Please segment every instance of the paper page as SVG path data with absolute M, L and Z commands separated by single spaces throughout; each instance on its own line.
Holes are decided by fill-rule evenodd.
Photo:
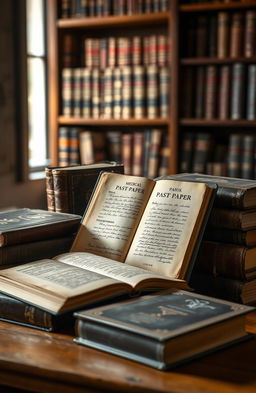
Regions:
M 180 182 L 169 180 L 157 181 L 134 238 L 133 242 L 126 259 L 126 263 L 146 269 L 171 277 L 176 277 L 180 269 L 182 263 L 202 204 L 205 188 L 204 183 Z
M 137 284 L 142 280 L 148 278 L 163 278 L 163 276 L 158 275 L 149 271 L 136 267 L 128 265 L 103 257 L 84 252 L 70 252 L 72 253 L 67 253 L 57 256 L 58 260 L 67 264 L 79 267 L 85 269 L 92 271 L 90 272 L 100 273 L 109 277 L 113 279 L 121 281 L 129 284 L 134 287 Z
M 152 188 L 151 183 L 153 181 L 142 177 L 128 176 L 111 173 L 104 173 L 91 201 L 73 245 L 71 251 L 87 251 L 99 255 L 105 256 L 114 260 L 123 261 L 128 250 L 130 241 L 133 235 L 144 208 L 145 201 L 147 201 Z
M 46 260 L 42 260 L 33 262 L 12 268 L 3 270 L 0 272 L 0 276 L 8 277 L 19 283 L 24 284 L 28 283 L 32 287 L 38 287 L 50 292 L 57 293 L 61 296 L 66 297 L 73 296 L 84 292 L 93 290 L 115 282 L 117 281 L 114 280 L 96 272 L 90 271 L 56 261 L 44 259 Z M 13 287 L 15 292 L 15 284 Z

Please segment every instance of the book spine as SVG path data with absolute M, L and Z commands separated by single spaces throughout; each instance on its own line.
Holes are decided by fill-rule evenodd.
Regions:
M 243 34 L 243 25 L 244 27 L 243 14 L 240 12 L 235 12 L 232 16 L 231 22 L 230 33 L 230 57 L 233 58 L 241 56 L 243 47 L 242 48 L 243 40 L 242 42 Z
M 80 68 L 74 68 L 73 71 L 73 83 L 72 87 L 73 91 L 72 90 L 73 100 L 73 115 L 77 117 L 80 117 L 81 115 L 82 103 L 82 69 Z
M 164 118 L 168 118 L 169 110 L 169 91 L 170 87 L 169 72 L 167 66 L 160 66 L 159 69 L 159 111 L 160 117 Z
M 148 177 L 150 178 L 154 178 L 158 175 L 159 163 L 159 158 L 160 150 L 162 135 L 162 130 L 158 129 L 152 129 L 151 132 L 150 147 L 148 165 Z
M 229 14 L 226 12 L 219 12 L 217 16 L 218 20 L 217 25 L 217 57 L 220 58 L 224 58 L 228 57 L 229 51 L 229 35 L 230 31 L 229 18 Z
M 133 113 L 132 108 L 133 104 L 132 99 L 132 82 L 133 84 L 132 75 L 132 67 L 128 66 L 124 66 L 121 70 L 122 84 L 122 93 L 121 91 L 122 99 L 122 118 L 124 119 L 128 119 L 132 117 Z
M 77 165 L 80 163 L 79 146 L 79 129 L 75 127 L 71 127 L 69 130 L 69 164 L 72 165 Z
M 63 173 L 59 172 L 54 172 L 53 170 L 53 183 L 54 187 L 55 203 L 55 211 L 58 212 L 69 213 L 71 208 L 69 199 L 68 180 L 67 176 Z
M 61 0 L 61 18 L 66 19 L 64 18 L 69 18 L 71 15 L 71 5 L 70 0 Z
M 254 153 L 255 139 L 253 135 L 243 135 L 242 139 L 241 154 L 241 177 L 246 179 L 250 179 L 253 178 L 254 172 Z
M 220 119 L 225 120 L 223 119 L 228 119 L 230 115 L 230 93 L 231 83 L 230 66 L 226 65 L 222 65 L 221 67 L 220 65 L 220 73 L 219 94 L 219 101 L 218 114 Z
M 228 147 L 227 166 L 228 176 L 233 177 L 239 177 L 240 175 L 241 161 L 241 142 L 242 144 L 241 134 L 230 134 L 229 139 Z
M 147 117 L 152 119 L 158 117 L 159 94 L 158 83 L 158 77 L 159 73 L 158 66 L 154 64 L 152 64 L 146 67 L 146 86 L 147 108 Z
M 55 211 L 55 199 L 54 194 L 53 181 L 52 168 L 48 167 L 46 167 L 45 170 L 45 175 L 46 191 L 47 203 L 47 207 L 48 211 Z
M 104 71 L 104 76 L 103 95 L 103 101 L 104 105 L 103 113 L 103 117 L 107 119 L 112 118 L 113 114 L 113 70 L 111 67 L 107 67 Z
M 216 106 L 217 102 L 216 98 L 217 92 L 217 67 L 214 65 L 210 65 L 206 67 L 206 77 L 205 98 L 205 118 L 208 119 L 214 119 L 216 116 Z
M 149 165 L 150 144 L 151 136 L 151 130 L 149 129 L 144 131 L 144 149 L 143 166 L 143 176 L 145 177 L 149 177 L 148 169 Z
M 113 118 L 116 119 L 120 119 L 122 116 L 122 95 L 123 91 L 122 80 L 122 72 L 120 67 L 115 67 L 113 70 Z
M 108 150 L 108 154 L 109 160 L 117 162 L 121 162 L 121 132 L 115 131 L 108 131 L 106 135 Z
M 101 95 L 100 94 L 100 70 L 97 68 L 93 68 L 92 71 L 92 118 L 94 118 L 98 119 L 100 116 L 100 99 Z
M 148 50 L 149 64 L 147 65 L 155 65 L 157 64 L 158 50 L 157 39 L 157 35 L 154 34 L 149 36 Z
M 92 164 L 94 161 L 94 155 L 93 140 L 92 133 L 93 132 L 84 130 L 85 131 L 80 131 L 79 136 L 79 146 L 80 158 L 81 164 Z
M 236 120 L 240 119 L 243 117 L 244 107 L 244 91 L 245 85 L 244 87 L 245 77 L 245 65 L 240 63 L 237 63 L 233 65 L 232 70 L 232 78 L 231 99 L 231 119 Z
M 144 66 L 134 66 L 133 71 L 133 93 L 134 117 L 137 118 L 143 118 L 145 115 L 145 70 Z
M 161 34 L 157 36 L 157 64 L 161 67 L 166 67 L 168 64 L 168 56 L 169 52 L 168 43 L 168 39 L 166 35 L 162 34 Z
M 144 133 L 143 131 L 141 132 L 134 132 L 133 137 L 133 155 L 132 166 L 133 164 L 132 174 L 136 176 L 142 176 L 143 172 L 143 160 L 144 140 Z
M 61 58 L 62 65 L 61 63 L 61 65 L 63 69 L 67 68 L 71 68 L 75 66 L 76 60 L 76 46 L 74 40 L 74 38 L 72 34 L 67 33 L 63 35 Z
M 181 172 L 190 172 L 192 168 L 192 162 L 194 147 L 194 141 L 195 137 L 194 133 L 190 132 L 184 132 L 183 136 L 182 137 L 181 148 L 180 169 Z
M 130 38 L 126 37 L 118 37 L 117 40 L 117 65 L 120 66 L 126 66 L 131 64 L 131 42 Z
M 107 67 L 108 67 L 108 39 L 106 38 L 101 38 L 100 41 L 100 69 L 103 70 Z
M 117 47 L 116 38 L 114 37 L 109 37 L 108 40 L 108 66 L 111 67 L 115 67 L 117 64 L 116 57 L 117 59 Z
M 248 76 L 247 89 L 247 93 L 246 118 L 249 120 L 255 120 L 256 118 L 256 65 L 251 63 L 248 67 Z
M 58 157 L 59 165 L 61 166 L 65 166 L 69 165 L 69 128 L 63 126 L 59 128 L 58 145 Z
M 92 86 L 91 73 L 91 69 L 87 68 L 83 68 L 82 71 L 82 113 L 83 117 L 87 118 L 91 117 L 91 113 L 92 103 L 91 99 L 92 93 Z
M 207 133 L 197 133 L 194 148 L 193 160 L 192 167 L 192 172 L 205 173 L 206 169 L 206 164 L 208 160 L 208 156 L 209 157 L 212 144 L 212 139 L 211 134 Z
M 203 15 L 199 15 L 197 19 L 196 39 L 196 49 L 195 47 L 196 52 L 195 53 L 196 57 L 205 57 L 207 53 L 207 36 L 208 38 L 207 32 L 207 28 L 209 21 L 207 16 Z
M 220 275 L 222 276 L 240 280 L 246 280 L 245 261 L 247 248 L 236 245 L 231 244 L 227 244 L 219 242 L 208 241 L 204 240 L 201 244 L 195 265 L 195 267 L 198 271 L 212 274 L 213 275 Z
M 244 228 L 242 228 L 241 219 L 241 212 L 238 210 L 227 209 L 217 208 L 213 208 L 208 222 L 209 227 L 218 228 L 236 229 L 240 230 Z
M 228 243 L 245 246 L 247 247 L 251 247 L 256 245 L 256 237 L 254 234 L 254 240 L 249 240 L 249 238 L 246 231 L 242 231 L 229 229 L 219 228 L 206 228 L 205 235 L 204 233 L 204 238 L 207 240 L 218 242 Z M 248 233 L 250 232 L 249 230 Z
M 217 55 L 217 16 L 215 15 L 211 15 L 208 22 L 209 24 L 208 29 L 209 27 L 209 32 L 208 37 L 209 35 L 208 50 L 208 56 L 211 57 L 216 57 Z
M 132 150 L 133 146 L 133 134 L 131 133 L 123 133 L 122 136 L 122 161 L 124 165 L 124 173 L 127 175 L 131 175 L 132 173 L 132 160 L 133 154 Z
M 198 118 L 203 118 L 204 116 L 205 88 L 205 81 L 206 83 L 205 76 L 205 67 L 203 66 L 198 66 L 196 70 L 196 79 L 195 108 L 195 117 Z
M 0 294 L 0 319 L 7 320 L 18 323 L 28 325 L 32 327 L 43 328 L 47 330 L 53 330 L 53 323 L 52 316 L 50 313 L 35 307 L 19 300 L 11 297 Z
M 169 145 L 168 138 L 168 134 L 166 133 L 164 133 L 160 150 L 160 160 L 159 167 L 158 176 L 164 176 L 168 174 L 169 172 L 169 160 L 171 153 L 171 149 Z
M 62 85 L 61 83 L 62 91 L 62 114 L 65 116 L 72 116 L 73 112 L 73 70 L 70 68 L 64 68 L 62 71 Z
M 132 40 L 131 45 L 131 64 L 134 65 L 141 65 L 142 63 L 142 37 L 140 36 L 134 36 L 130 39 Z
M 248 10 L 245 15 L 245 26 L 244 53 L 245 57 L 249 58 L 255 56 L 256 52 L 256 11 L 254 10 Z

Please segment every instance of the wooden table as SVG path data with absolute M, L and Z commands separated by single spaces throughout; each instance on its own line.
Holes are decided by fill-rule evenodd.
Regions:
M 75 344 L 71 334 L 48 333 L 7 323 L 0 322 L 0 385 L 0 393 L 16 392 L 15 388 L 8 390 L 7 386 L 37 392 L 52 393 L 91 392 L 127 392 L 140 393 L 144 392 L 187 393 L 245 393 L 256 392 L 256 339 L 249 340 L 174 369 L 170 371 L 160 371 L 111 355 Z

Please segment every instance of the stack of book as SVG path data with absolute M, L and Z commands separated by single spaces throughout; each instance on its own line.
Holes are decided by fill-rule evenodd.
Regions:
M 11 210 L 0 213 L 0 266 L 14 265 L 21 264 L 41 258 L 50 258 L 58 253 L 67 252 L 70 248 L 82 217 L 78 215 L 51 212 L 44 210 L 24 208 Z
M 256 304 L 256 180 L 251 180 L 227 177 L 221 177 L 198 174 L 179 174 L 172 177 L 192 181 L 214 182 L 218 185 L 218 189 L 213 209 L 209 218 L 202 243 L 201 243 L 190 284 L 196 291 L 209 295 L 245 304 Z

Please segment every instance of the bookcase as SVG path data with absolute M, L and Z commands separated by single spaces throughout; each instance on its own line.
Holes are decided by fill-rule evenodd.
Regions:
M 203 1 L 181 0 L 162 1 L 154 0 L 135 1 L 127 0 L 107 1 L 93 0 L 89 1 L 47 0 L 49 109 L 49 140 L 52 165 L 61 165 L 104 159 L 121 159 L 124 163 L 128 173 L 152 177 L 169 173 L 196 171 L 211 174 L 254 178 L 256 171 L 254 167 L 256 112 L 256 0 Z M 83 94 L 76 86 L 81 83 Z
M 79 150 L 79 159 L 85 164 L 91 160 L 112 159 L 120 159 L 124 162 L 127 173 L 152 177 L 169 172 L 175 172 L 177 163 L 177 116 L 178 104 L 176 99 L 170 104 L 172 98 L 177 96 L 177 18 L 172 17 L 177 11 L 177 2 L 158 1 L 65 1 L 47 0 L 48 68 L 49 110 L 49 136 L 51 161 L 53 166 L 77 163 L 77 150 Z M 78 83 L 82 84 L 82 91 L 77 89 Z M 67 159 L 67 149 L 69 149 L 69 163 Z
M 181 30 L 179 49 L 180 74 L 184 81 L 180 94 L 179 124 L 180 156 L 179 171 L 203 172 L 208 174 L 240 177 L 245 178 L 255 178 L 255 144 L 256 106 L 255 95 L 256 83 L 255 79 L 256 65 L 256 2 L 248 0 L 234 1 L 210 1 L 206 2 L 190 1 L 183 1 L 179 8 L 179 15 Z

